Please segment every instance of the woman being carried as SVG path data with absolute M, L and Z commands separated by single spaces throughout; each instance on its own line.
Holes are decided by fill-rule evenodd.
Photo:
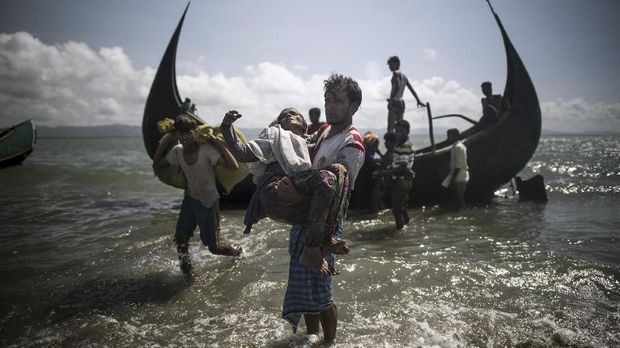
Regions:
M 346 170 L 343 165 L 336 164 L 324 170 L 311 169 L 312 165 L 305 136 L 307 124 L 302 115 L 295 108 L 287 108 L 282 111 L 274 122 L 260 133 L 257 139 L 244 144 L 237 138 L 232 125 L 241 115 L 236 110 L 226 113 L 220 127 L 225 140 L 237 161 L 245 163 L 252 174 L 257 188 L 247 209 L 244 221 L 246 228 L 244 233 L 249 233 L 253 223 L 265 217 L 289 224 L 308 224 L 309 230 L 305 237 L 305 247 L 300 259 L 300 263 L 318 273 L 324 274 L 336 272 L 329 269 L 323 257 L 322 251 L 346 255 L 349 251 L 344 241 L 334 239 L 338 219 L 343 216 L 346 209 L 346 194 L 348 190 L 348 179 Z

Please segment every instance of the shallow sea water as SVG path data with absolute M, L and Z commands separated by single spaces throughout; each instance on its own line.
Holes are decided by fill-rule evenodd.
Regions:
M 260 221 L 250 236 L 242 234 L 243 211 L 223 211 L 222 233 L 228 242 L 243 246 L 243 257 L 234 258 L 211 255 L 194 237 L 192 243 L 194 274 L 188 277 L 179 271 L 171 236 L 181 200 L 181 192 L 163 185 L 153 177 L 140 138 L 106 139 L 40 139 L 34 152 L 22 166 L 0 170 L 0 326 L 0 346 L 20 347 L 127 346 L 280 347 L 320 347 L 321 337 L 294 332 L 280 316 L 288 269 L 288 226 L 267 220 Z M 531 165 L 545 177 L 550 200 L 546 204 L 518 202 L 514 199 L 496 199 L 493 205 L 467 208 L 455 214 L 433 206 L 411 209 L 412 222 L 403 230 L 395 231 L 389 210 L 374 216 L 353 215 L 345 224 L 345 237 L 353 252 L 337 259 L 337 267 L 343 272 L 334 279 L 334 296 L 340 311 L 338 347 L 440 347 L 571 346 L 612 347 L 620 345 L 620 214 L 620 137 L 543 137 Z

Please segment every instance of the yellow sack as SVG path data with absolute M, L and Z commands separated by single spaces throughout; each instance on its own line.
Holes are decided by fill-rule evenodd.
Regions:
M 165 166 L 167 167 L 158 168 L 154 169 L 155 176 L 159 178 L 159 180 L 168 185 L 176 188 L 183 189 L 187 188 L 187 181 L 185 176 L 180 167 L 174 166 Z
M 220 163 L 214 167 L 215 176 L 217 181 L 228 194 L 233 189 L 235 185 L 242 181 L 249 173 L 246 167 L 243 163 L 239 163 L 239 168 L 235 170 L 230 170 Z M 183 189 L 187 188 L 187 181 L 180 167 L 172 166 L 160 168 L 154 170 L 155 175 L 164 183 L 173 187 Z M 196 141 L 200 143 L 206 143 L 213 137 L 217 137 L 223 140 L 223 137 L 219 127 L 213 127 L 203 124 L 196 127 Z M 174 120 L 166 118 L 158 122 L 158 128 L 161 133 L 166 133 L 174 130 Z M 236 130 L 236 134 L 242 143 L 248 143 L 242 131 Z
M 229 193 L 233 189 L 235 185 L 242 181 L 249 173 L 244 163 L 238 163 L 239 168 L 235 170 L 231 170 L 227 168 L 223 165 L 219 164 L 214 167 L 215 175 L 217 180 L 226 192 Z M 242 132 L 236 129 L 236 134 L 239 139 L 242 143 L 247 143 L 247 140 Z M 214 128 L 212 128 L 213 136 L 223 138 L 222 134 L 218 126 Z

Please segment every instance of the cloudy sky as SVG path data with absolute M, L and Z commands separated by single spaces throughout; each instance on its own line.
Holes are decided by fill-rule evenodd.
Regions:
M 485 80 L 493 81 L 495 93 L 502 93 L 506 75 L 506 63 L 500 34 L 485 0 L 279 0 L 216 0 L 191 2 L 179 44 L 177 59 L 177 80 L 182 97 L 190 97 L 197 105 L 199 115 L 208 122 L 219 123 L 225 110 L 236 109 L 245 115 L 240 127 L 263 127 L 284 107 L 293 106 L 305 113 L 312 106 L 322 107 L 322 82 L 332 71 L 350 75 L 360 82 L 364 95 L 363 105 L 353 121 L 360 129 L 385 127 L 390 73 L 385 62 L 390 55 L 400 55 L 403 70 L 424 102 L 430 102 L 434 114 L 459 113 L 476 118 L 480 115 L 480 83 Z M 108 0 L 104 1 L 60 0 L 0 0 L 0 128 L 27 118 L 46 126 L 72 125 L 79 126 L 117 124 L 140 125 L 146 97 L 163 52 L 187 2 L 179 0 Z M 493 4 L 530 73 L 538 92 L 543 112 L 543 128 L 560 131 L 620 131 L 620 1 L 614 0 L 494 0 Z M 417 128 L 426 126 L 425 111 L 414 107 L 414 98 L 409 94 L 406 98 L 409 108 L 406 116 Z M 457 120 L 440 121 L 438 126 L 467 126 Z

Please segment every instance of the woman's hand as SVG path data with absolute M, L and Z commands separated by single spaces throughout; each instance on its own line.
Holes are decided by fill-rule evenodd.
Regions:
M 224 117 L 221 123 L 222 126 L 230 126 L 237 120 L 243 116 L 237 112 L 238 111 L 232 110 L 228 112 L 227 112 Z

